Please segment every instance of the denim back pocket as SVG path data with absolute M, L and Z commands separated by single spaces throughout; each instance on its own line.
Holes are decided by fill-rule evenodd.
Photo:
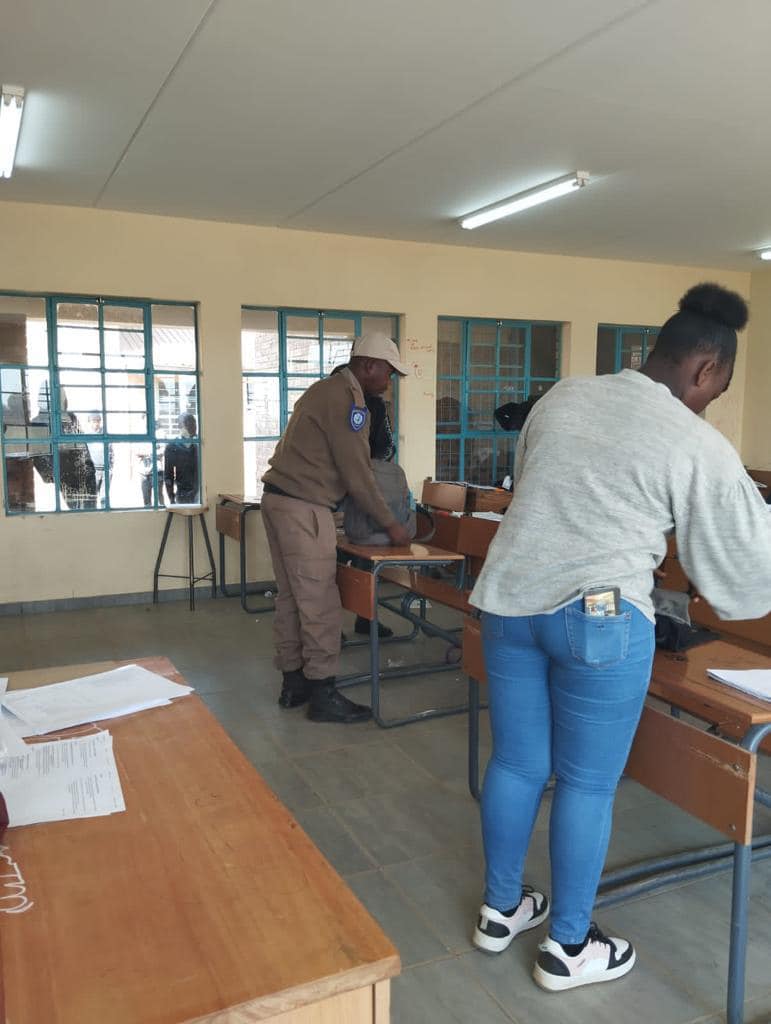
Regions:
M 617 664 L 627 658 L 631 626 L 632 612 L 628 611 L 616 616 L 596 616 L 588 615 L 575 606 L 568 606 L 565 610 L 568 642 L 573 657 L 591 667 L 602 668 Z

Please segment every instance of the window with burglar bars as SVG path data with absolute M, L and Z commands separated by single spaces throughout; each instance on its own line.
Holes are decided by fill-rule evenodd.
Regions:
M 436 422 L 436 480 L 460 480 L 479 485 L 498 485 L 512 472 L 518 432 L 504 432 L 494 421 L 494 410 L 504 404 L 543 394 L 559 379 L 561 323 L 442 317 L 438 319 L 438 344 Z
M 354 337 L 367 332 L 382 332 L 398 342 L 398 315 L 341 311 L 316 311 L 296 309 L 243 307 L 241 332 L 243 381 L 244 486 L 246 495 L 259 496 L 262 492 L 261 477 L 268 467 L 268 461 L 299 397 L 312 383 L 327 376 L 338 366 L 348 362 Z M 397 390 L 393 381 L 386 396 L 395 439 L 397 435 Z
M 659 327 L 644 327 L 609 325 L 599 325 L 597 335 L 596 374 L 614 374 L 625 368 L 640 369 L 655 346 L 659 331 Z
M 198 357 L 196 307 L 188 303 L 167 303 L 133 299 L 1 293 L 0 298 L 0 408 L 5 504 L 7 514 L 155 508 L 170 503 L 200 502 L 200 443 L 198 393 Z

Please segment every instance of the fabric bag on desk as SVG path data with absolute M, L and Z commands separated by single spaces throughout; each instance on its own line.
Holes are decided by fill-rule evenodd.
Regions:
M 655 587 L 652 594 L 655 613 L 655 638 L 656 646 L 668 651 L 679 652 L 718 639 L 719 634 L 707 628 L 694 625 L 690 621 L 689 606 L 692 597 L 687 592 L 673 591 Z
M 410 508 L 408 483 L 403 469 L 396 463 L 373 459 L 370 463 L 378 488 L 396 520 L 406 528 L 411 538 L 416 536 L 416 512 Z M 390 544 L 388 534 L 363 511 L 349 495 L 343 502 L 343 523 L 346 536 L 354 543 L 371 546 L 382 546 Z

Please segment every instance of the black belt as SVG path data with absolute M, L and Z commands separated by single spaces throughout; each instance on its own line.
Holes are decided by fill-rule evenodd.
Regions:
M 303 501 L 307 501 L 306 499 L 298 498 L 295 496 L 268 482 L 264 482 L 263 487 L 264 493 L 273 494 L 290 498 L 294 500 Z M 339 506 L 327 506 L 332 513 L 334 513 L 338 511 Z M 319 504 L 315 502 L 306 502 L 313 504 Z

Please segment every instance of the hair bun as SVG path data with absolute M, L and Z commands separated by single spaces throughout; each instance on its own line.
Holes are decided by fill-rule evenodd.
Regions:
M 701 283 L 688 290 L 679 302 L 679 309 L 683 312 L 690 312 L 738 331 L 742 329 L 747 322 L 749 314 L 747 304 L 739 294 L 714 283 Z

